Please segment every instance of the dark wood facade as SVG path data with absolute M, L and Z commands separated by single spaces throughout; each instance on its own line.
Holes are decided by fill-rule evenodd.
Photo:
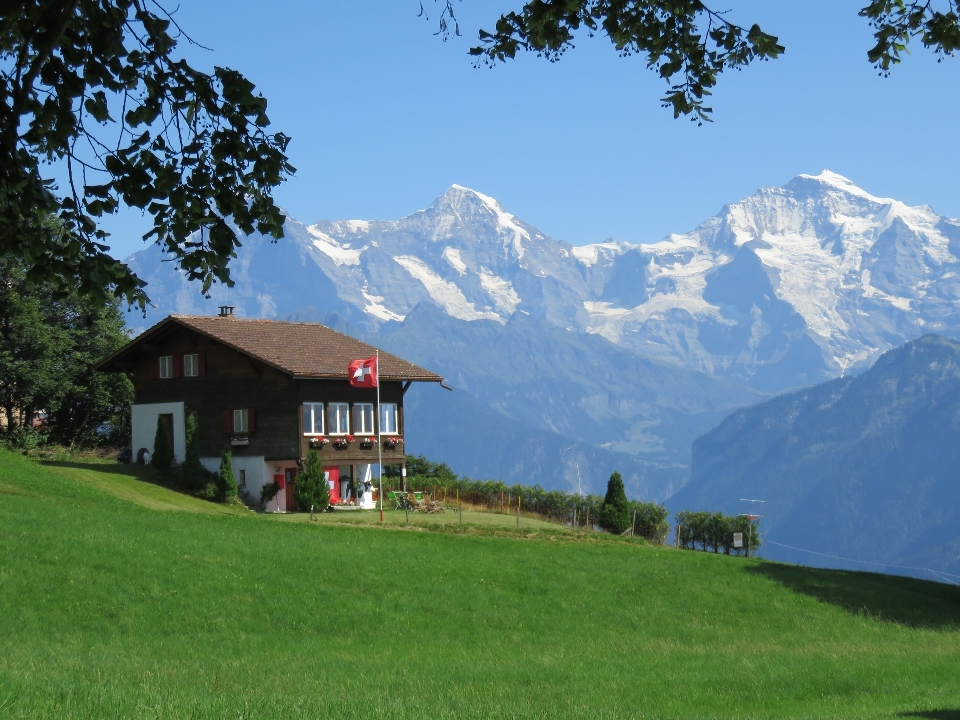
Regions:
M 234 456 L 263 457 L 265 461 L 302 460 L 311 448 L 311 438 L 303 434 L 301 405 L 305 402 L 347 402 L 351 408 L 351 434 L 353 430 L 353 404 L 359 402 L 372 403 L 376 402 L 376 390 L 353 388 L 346 379 L 320 379 L 298 378 L 183 325 L 171 324 L 168 332 L 152 336 L 123 358 L 121 369 L 129 372 L 135 385 L 135 404 L 183 402 L 186 416 L 195 415 L 201 457 L 218 457 L 225 446 L 230 445 Z M 354 432 L 355 440 L 347 448 L 337 449 L 332 442 L 318 448 L 325 465 L 378 463 L 377 445 L 364 446 Z M 184 354 L 201 356 L 201 376 L 160 378 L 157 370 L 161 356 L 172 356 L 178 364 Z M 248 445 L 230 444 L 240 436 L 224 427 L 224 412 L 248 408 L 254 419 L 254 429 L 244 434 Z M 397 437 L 402 438 L 404 430 L 403 395 L 409 383 L 381 381 L 380 402 L 398 404 Z M 383 463 L 404 464 L 404 446 L 401 442 L 394 448 L 383 445 Z M 333 441 L 337 436 L 326 434 Z

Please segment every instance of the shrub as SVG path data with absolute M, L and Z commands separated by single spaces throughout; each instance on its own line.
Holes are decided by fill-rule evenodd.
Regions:
M 173 450 L 168 436 L 163 424 L 162 417 L 158 415 L 157 422 L 157 427 L 155 435 L 153 453 L 151 457 L 151 466 L 159 470 L 166 470 L 170 468 L 173 460 Z
M 329 504 L 329 486 L 323 471 L 321 458 L 315 450 L 310 450 L 305 461 L 304 471 L 297 476 L 294 487 L 294 498 L 300 510 L 306 512 L 312 507 L 318 512 L 325 511 Z
M 186 440 L 185 459 L 182 465 L 182 479 L 185 487 L 192 490 L 198 490 L 203 487 L 205 479 L 205 470 L 200 462 L 199 441 L 197 434 L 196 419 L 193 414 L 187 416 L 186 427 Z
M 268 504 L 271 501 L 276 497 L 279 492 L 280 488 L 279 484 L 275 480 L 265 485 L 261 488 L 259 503 L 259 509 L 261 512 L 265 511 Z
M 238 496 L 238 488 L 232 465 L 232 454 L 228 446 L 222 452 L 221 459 L 217 481 L 218 495 L 217 499 L 221 502 L 227 502 Z
M 631 520 L 628 504 L 622 479 L 619 472 L 614 472 L 609 479 L 607 490 L 600 512 L 599 522 L 600 526 L 609 531 L 617 534 L 621 534 L 630 528 Z
M 635 534 L 657 544 L 662 544 L 668 535 L 670 527 L 666 520 L 669 513 L 665 507 L 652 502 L 630 501 L 629 508 Z

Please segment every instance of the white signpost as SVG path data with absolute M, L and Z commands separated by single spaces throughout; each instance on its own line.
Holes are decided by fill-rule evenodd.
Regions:
M 733 534 L 733 544 L 734 548 L 743 548 L 743 533 L 738 532 Z

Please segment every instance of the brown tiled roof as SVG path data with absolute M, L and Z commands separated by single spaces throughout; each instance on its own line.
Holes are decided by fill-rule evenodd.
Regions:
M 347 378 L 347 366 L 351 360 L 373 356 L 378 348 L 319 324 L 270 320 L 181 315 L 171 315 L 98 364 L 97 369 L 107 369 L 108 365 L 147 338 L 157 334 L 174 323 L 190 328 L 232 348 L 297 377 Z M 380 376 L 382 380 L 442 382 L 443 377 L 380 349 Z

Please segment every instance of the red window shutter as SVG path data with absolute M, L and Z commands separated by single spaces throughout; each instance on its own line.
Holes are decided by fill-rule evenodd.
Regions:
M 223 410 L 223 429 L 224 433 L 231 434 L 233 433 L 233 410 Z
M 198 376 L 202 377 L 206 375 L 206 358 L 205 353 L 198 353 Z
M 256 432 L 255 410 L 252 408 L 248 408 L 248 422 L 249 432 Z
M 155 357 L 148 365 L 148 375 L 149 379 L 159 379 L 159 357 Z

